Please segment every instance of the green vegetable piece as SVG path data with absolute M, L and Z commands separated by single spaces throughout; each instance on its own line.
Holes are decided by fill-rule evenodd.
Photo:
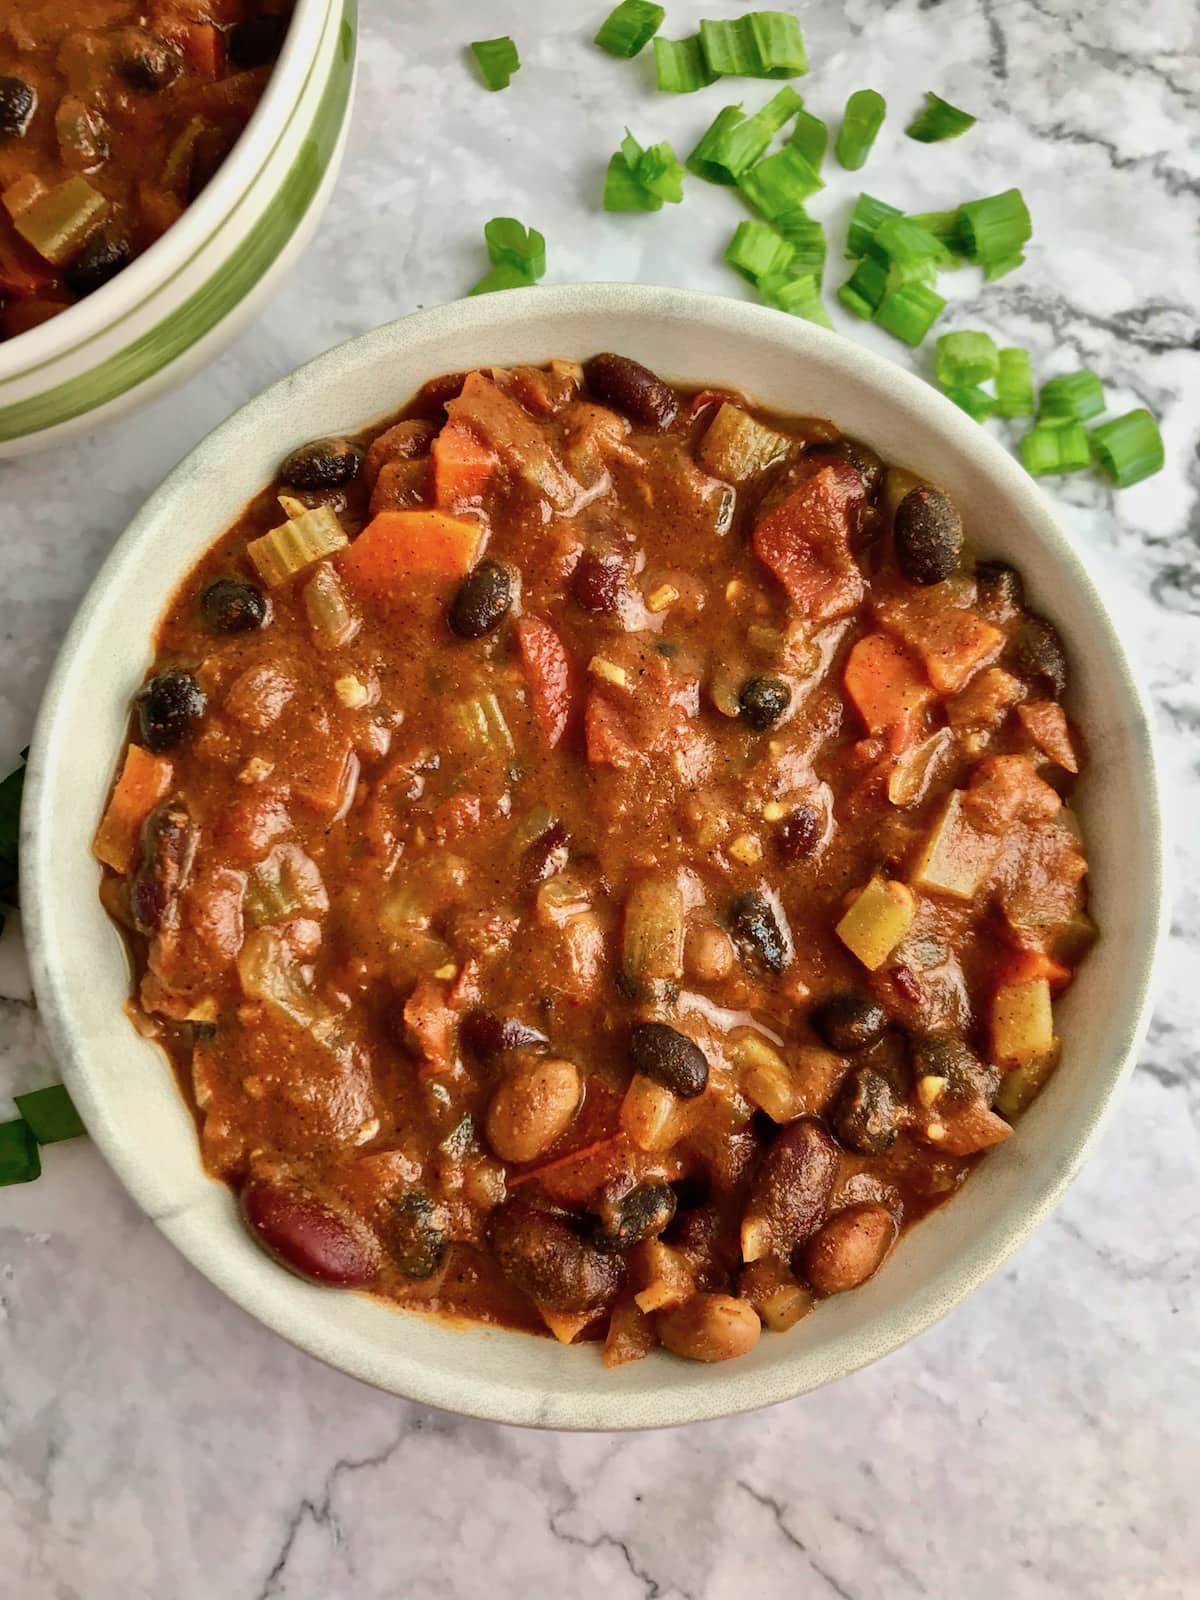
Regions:
M 1030 353 L 1022 348 L 1010 347 L 998 350 L 995 388 L 997 400 L 997 414 L 1009 418 L 1034 415 L 1034 393 Z
M 814 171 L 819 173 L 823 164 L 828 145 L 828 128 L 825 122 L 801 108 L 798 114 L 789 142 L 800 154 Z
M 678 160 L 670 144 L 664 140 L 643 150 L 634 170 L 634 176 L 644 190 L 673 205 L 682 201 L 685 170 Z
M 610 212 L 657 211 L 663 207 L 663 199 L 643 187 L 630 167 L 624 154 L 617 152 L 610 159 L 606 175 L 603 199 L 603 209 Z
M 829 328 L 832 322 L 820 296 L 820 279 L 812 273 L 786 274 L 768 275 L 760 280 L 758 287 L 763 302 L 773 308 Z
M 705 61 L 710 72 L 717 76 L 746 76 L 762 78 L 786 78 L 807 73 L 807 60 L 800 27 L 796 18 L 785 12 L 750 12 L 732 21 L 701 21 L 699 36 Z
M 472 287 L 468 291 L 468 297 L 513 288 L 532 287 L 536 280 L 526 271 L 507 263 L 503 263 L 494 267 Z
M 660 91 L 672 93 L 689 93 L 694 92 L 716 81 L 716 74 L 709 69 L 702 50 L 699 35 L 679 40 L 669 40 L 656 36 L 653 41 L 657 86 Z
M 946 305 L 945 299 L 923 282 L 909 281 L 888 290 L 873 319 L 883 329 L 914 348 L 921 343 Z
M 944 392 L 952 401 L 976 420 L 980 422 L 996 413 L 998 403 L 995 397 L 976 384 L 960 384 L 944 386 Z
M 1106 404 L 1102 382 L 1096 374 L 1088 368 L 1052 378 L 1042 386 L 1038 401 L 1037 424 L 1039 428 L 1085 421 L 1103 412 Z
M 783 149 L 763 159 L 739 178 L 738 187 L 744 198 L 770 222 L 804 204 L 804 200 L 824 187 L 823 181 L 810 163 L 794 145 L 788 144 Z
M 847 170 L 859 170 L 865 163 L 886 115 L 886 101 L 876 90 L 862 89 L 851 94 L 847 101 L 835 148 L 836 159 Z
M 31 1129 L 23 1119 L 0 1124 L 0 1187 L 33 1181 L 41 1175 L 41 1163 L 37 1142 Z
M 945 390 L 977 385 L 996 376 L 998 368 L 998 355 L 994 340 L 985 332 L 964 330 L 941 335 L 937 341 L 935 363 L 936 381 Z
M 823 281 L 827 244 L 823 224 L 807 215 L 802 207 L 780 215 L 772 225 L 793 247 L 794 253 L 788 271 L 793 276 L 814 275 L 819 286 Z
M 1128 487 L 1158 472 L 1165 463 L 1164 443 L 1156 420 L 1146 408 L 1139 408 L 1094 427 L 1088 435 L 1092 452 L 1097 462 L 1119 487 Z
M 86 1130 L 64 1085 L 53 1085 L 14 1098 L 19 1113 L 29 1127 L 39 1146 L 85 1136 Z
M 735 183 L 737 174 L 731 170 L 731 161 L 741 157 L 731 155 L 733 136 L 740 131 L 744 133 L 748 121 L 740 104 L 723 107 L 686 159 L 685 165 L 695 175 L 711 183 L 729 185 Z
M 932 143 L 961 136 L 975 123 L 976 117 L 955 107 L 932 92 L 926 92 L 926 107 L 905 130 L 908 137 L 919 142 Z
M 910 220 L 923 228 L 939 240 L 952 259 L 948 263 L 949 267 L 959 265 L 968 252 L 966 242 L 961 233 L 959 210 L 923 213 L 910 215 Z
M 888 274 L 886 266 L 878 259 L 867 257 L 860 261 L 850 278 L 840 286 L 837 292 L 839 300 L 849 310 L 865 320 L 871 320 L 882 302 L 887 291 Z
M 665 8 L 648 0 L 622 0 L 601 25 L 594 39 L 595 44 L 616 57 L 628 59 L 636 56 L 657 32 L 665 18 Z
M 765 223 L 746 221 L 739 224 L 724 254 L 725 261 L 753 284 L 758 284 L 762 278 L 784 275 L 794 256 L 794 247 L 773 228 Z
M 544 236 L 536 229 L 528 228 L 515 218 L 499 217 L 488 220 L 483 229 L 490 262 L 495 266 L 508 265 L 526 273 L 532 279 L 542 278 L 546 269 L 546 249 Z
M 942 243 L 909 218 L 902 216 L 889 217 L 880 220 L 867 245 L 867 253 L 887 264 L 892 271 L 894 281 L 932 281 L 938 270 L 949 264 L 949 259 Z
M 853 259 L 864 255 L 877 228 L 885 218 L 902 216 L 902 212 L 897 208 L 864 192 L 858 196 L 849 220 L 847 239 L 847 257 Z
M 1056 426 L 1038 426 L 1026 433 L 1020 441 L 1019 448 L 1023 464 L 1031 475 L 1038 476 L 1064 473 L 1088 467 L 1091 459 L 1087 432 L 1079 422 Z
M 984 265 L 1001 266 L 1007 272 L 1020 263 L 1012 258 L 1020 255 L 1021 247 L 1032 236 L 1032 225 L 1027 206 L 1019 190 L 1014 188 L 996 195 L 965 203 L 958 208 L 959 230 L 970 259 Z
M 989 282 L 995 281 L 1022 266 L 1026 258 L 1022 252 L 1018 251 L 1006 257 L 993 261 L 987 262 L 984 266 L 985 280 Z
M 724 107 L 687 159 L 688 170 L 710 182 L 731 185 L 761 157 L 776 132 L 803 107 L 802 98 L 788 85 L 751 117 L 744 118 L 740 105 Z
M 494 92 L 508 87 L 512 76 L 520 67 L 518 50 L 513 40 L 505 35 L 497 38 L 472 43 L 469 48 L 474 58 L 481 77 L 487 88 Z

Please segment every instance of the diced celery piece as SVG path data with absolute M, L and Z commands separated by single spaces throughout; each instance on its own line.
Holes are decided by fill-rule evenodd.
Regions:
M 678 980 L 683 974 L 684 914 L 683 895 L 676 879 L 658 877 L 645 879 L 633 885 L 626 902 L 623 938 L 623 970 L 628 977 L 648 981 Z
M 727 1050 L 737 1069 L 740 1086 L 749 1100 L 777 1123 L 785 1124 L 794 1120 L 804 1110 L 802 1093 L 785 1059 L 771 1043 L 753 1030 L 745 1029 L 730 1036 Z
M 1052 1005 L 1048 979 L 1041 977 L 1024 982 L 999 986 L 993 998 L 991 1016 L 991 1057 L 997 1065 L 1028 1063 L 1048 1054 L 1054 1049 Z
M 72 257 L 103 218 L 108 208 L 108 200 L 78 175 L 73 175 L 62 182 L 40 192 L 24 204 L 24 192 L 15 185 L 5 192 L 5 201 L 16 230 L 44 259 L 55 265 L 63 265 Z
M 995 1101 L 995 1107 L 1004 1117 L 1011 1118 L 1025 1109 L 1037 1096 L 1057 1065 L 1059 1052 L 1056 1047 L 1046 1054 L 1026 1062 L 1003 1075 Z
M 874 971 L 881 967 L 912 926 L 917 908 L 916 897 L 907 885 L 877 875 L 870 880 L 838 923 L 836 930 L 843 943 L 869 970 Z
M 247 545 L 247 553 L 262 580 L 270 587 L 277 587 L 301 571 L 349 544 L 348 538 L 332 506 L 324 504 L 301 512 Z

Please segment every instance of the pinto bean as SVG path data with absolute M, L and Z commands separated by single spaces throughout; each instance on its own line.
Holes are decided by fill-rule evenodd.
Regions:
M 761 1333 L 761 1325 L 757 1312 L 749 1302 L 725 1294 L 697 1293 L 675 1308 L 659 1313 L 657 1320 L 657 1333 L 662 1344 L 676 1355 L 695 1361 L 714 1362 L 736 1358 L 749 1352 L 757 1343 Z
M 496 1214 L 492 1228 L 492 1247 L 501 1270 L 516 1287 L 543 1306 L 559 1312 L 580 1312 L 596 1308 L 614 1298 L 621 1282 L 622 1266 L 618 1256 L 603 1253 L 579 1237 L 563 1218 L 519 1200 L 509 1203 Z
M 728 935 L 715 924 L 706 922 L 693 925 L 688 930 L 685 943 L 684 958 L 685 973 L 693 981 L 703 983 L 719 982 L 728 977 L 734 967 L 734 951 Z
M 778 1131 L 760 1166 L 742 1226 L 742 1258 L 748 1262 L 769 1255 L 786 1257 L 822 1223 L 839 1162 L 838 1148 L 822 1123 L 814 1117 L 803 1117 Z
M 641 426 L 662 432 L 672 424 L 678 409 L 678 400 L 673 390 L 646 367 L 629 358 L 611 353 L 602 353 L 584 363 L 584 372 L 589 389 L 596 398 L 615 407 Z
M 253 1179 L 241 1190 L 242 1215 L 255 1241 L 278 1262 L 299 1276 L 313 1282 L 346 1287 L 361 1287 L 373 1280 L 379 1264 L 379 1247 L 375 1238 L 357 1217 L 337 1211 L 304 1190 Z
M 897 1228 L 895 1218 L 885 1206 L 875 1203 L 863 1203 L 845 1208 L 830 1218 L 805 1246 L 803 1265 L 804 1273 L 813 1289 L 822 1296 L 839 1293 L 856 1287 L 869 1279 L 881 1265 L 896 1238 Z
M 492 1150 L 503 1160 L 521 1163 L 532 1161 L 545 1152 L 566 1131 L 574 1117 L 581 1099 L 580 1073 L 574 1063 L 560 1059 L 533 1058 L 522 1061 L 497 1085 L 488 1107 L 484 1129 Z

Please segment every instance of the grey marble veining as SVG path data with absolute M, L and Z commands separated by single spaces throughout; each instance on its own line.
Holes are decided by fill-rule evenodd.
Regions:
M 1091 364 L 1118 405 L 1145 403 L 1163 418 L 1169 467 L 1150 483 L 1116 496 L 1088 473 L 1051 488 L 1108 596 L 1152 693 L 1177 829 L 1173 934 L 1154 1023 L 1137 1072 L 1095 1156 L 1061 1208 L 1012 1266 L 924 1339 L 841 1385 L 758 1416 L 661 1435 L 586 1438 L 519 1433 L 427 1412 L 366 1390 L 293 1351 L 221 1299 L 142 1218 L 86 1142 L 47 1151 L 43 1181 L 0 1196 L 0 1592 L 25 1600 L 326 1600 L 569 1594 L 715 1600 L 778 1589 L 804 1597 L 1004 1596 L 1006 1600 L 1172 1599 L 1200 1593 L 1197 1112 L 1200 1099 L 1200 851 L 1193 822 L 1200 754 L 1200 15 L 1183 0 L 852 0 L 799 6 L 813 67 L 803 91 L 816 114 L 835 118 L 849 90 L 870 83 L 889 97 L 890 121 L 862 178 L 867 189 L 924 210 L 1021 183 L 1038 229 L 1025 270 L 985 289 L 967 272 L 945 325 L 982 326 L 1032 350 L 1039 375 Z M 359 93 L 346 170 L 319 237 L 268 312 L 217 365 L 142 413 L 45 458 L 0 467 L 0 761 L 22 747 L 61 632 L 114 537 L 163 472 L 227 411 L 301 360 L 380 320 L 457 295 L 483 271 L 481 223 L 512 211 L 547 233 L 551 280 L 642 279 L 741 293 L 719 256 L 739 213 L 733 198 L 692 181 L 683 206 L 650 217 L 606 217 L 596 206 L 604 165 L 625 126 L 686 151 L 719 105 L 740 95 L 757 105 L 760 84 L 671 99 L 652 93 L 650 61 L 612 62 L 587 44 L 606 3 L 371 0 L 366 9 Z M 52 1078 L 13 927 L 0 946 L 0 1097 Z M 979 113 L 979 126 L 959 142 L 925 149 L 898 134 L 926 86 Z M 505 31 L 517 36 L 525 64 L 509 92 L 486 95 L 461 59 L 463 43 Z M 673 0 L 667 32 L 740 9 L 721 0 Z M 847 175 L 813 204 L 836 240 L 857 182 Z M 929 359 L 845 318 L 845 330 L 926 371 Z

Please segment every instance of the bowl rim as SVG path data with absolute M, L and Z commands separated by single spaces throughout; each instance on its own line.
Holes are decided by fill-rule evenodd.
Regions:
M 281 50 L 263 92 L 236 143 L 204 189 L 167 230 L 109 282 L 50 319 L 14 339 L 0 343 L 0 384 L 27 380 L 58 361 L 79 357 L 96 339 L 144 310 L 205 249 L 238 208 L 291 126 L 292 118 L 319 63 L 318 44 L 331 11 L 344 0 L 296 0 L 291 22 Z
M 64 638 L 38 713 L 27 769 L 20 841 L 23 924 L 36 1000 L 65 1082 L 103 1155 L 134 1199 L 186 1258 L 240 1307 L 298 1347 L 348 1374 L 407 1398 L 485 1420 L 564 1429 L 619 1429 L 679 1424 L 733 1415 L 790 1399 L 832 1378 L 848 1376 L 917 1337 L 973 1293 L 1023 1245 L 1057 1205 L 1102 1131 L 1147 1027 L 1152 1003 L 1152 978 L 1166 929 L 1161 808 L 1150 711 L 1104 602 L 1044 495 L 1004 447 L 923 380 L 848 338 L 760 306 L 701 292 L 638 284 L 586 284 L 512 290 L 422 310 L 337 345 L 272 384 L 218 425 L 178 464 L 135 515 L 98 572 Z M 982 466 L 1082 594 L 1101 650 L 1111 660 L 1125 699 L 1127 749 L 1141 778 L 1148 881 L 1138 881 L 1149 933 L 1144 950 L 1133 949 L 1132 1004 L 1115 1027 L 1091 1096 L 1056 1145 L 1055 1170 L 1037 1173 L 1020 1216 L 972 1241 L 939 1277 L 855 1331 L 853 1349 L 834 1371 L 806 1380 L 784 1362 L 739 1380 L 736 1362 L 708 1370 L 713 1382 L 663 1390 L 650 1417 L 637 1414 L 642 1397 L 614 1394 L 610 1403 L 482 1379 L 463 1370 L 449 1377 L 397 1356 L 401 1377 L 384 1379 L 370 1360 L 332 1347 L 313 1327 L 295 1327 L 287 1309 L 262 1306 L 224 1262 L 224 1252 L 188 1231 L 186 1211 L 157 1214 L 138 1147 L 110 1126 L 88 1080 L 85 1043 L 71 1022 L 71 979 L 52 951 L 50 884 L 55 727 L 71 702 L 66 692 L 75 657 L 86 650 L 93 614 L 193 476 L 220 461 L 271 404 L 407 339 L 510 329 L 602 309 L 610 315 L 649 317 L 771 337 L 800 359 L 814 348 L 847 379 L 861 380 L 902 409 L 929 409 L 953 447 Z

